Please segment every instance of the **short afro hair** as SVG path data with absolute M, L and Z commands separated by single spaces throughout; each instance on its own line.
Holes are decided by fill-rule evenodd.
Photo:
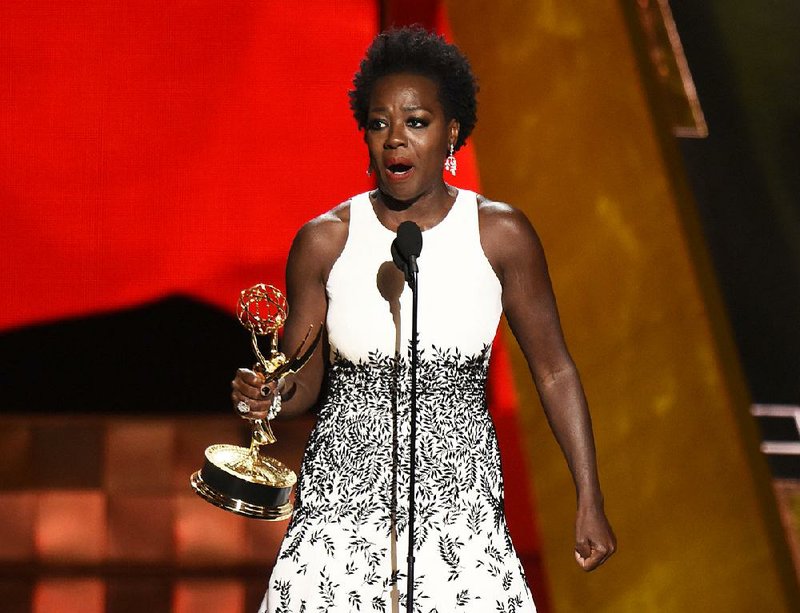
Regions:
M 439 95 L 447 120 L 455 118 L 459 124 L 459 134 L 453 149 L 458 150 L 470 135 L 477 121 L 477 82 L 466 57 L 456 46 L 446 42 L 444 38 L 419 26 L 413 26 L 387 30 L 379 34 L 370 45 L 353 80 L 354 89 L 349 91 L 350 105 L 359 128 L 363 130 L 367 124 L 370 98 L 374 85 L 381 77 L 406 72 L 431 78 L 438 86 Z

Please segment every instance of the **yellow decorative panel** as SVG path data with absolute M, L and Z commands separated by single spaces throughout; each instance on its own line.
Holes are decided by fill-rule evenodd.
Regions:
M 749 403 L 716 296 L 677 161 L 669 145 L 668 127 L 652 114 L 620 3 L 593 0 L 585 2 L 452 0 L 447 3 L 456 42 L 466 51 L 480 80 L 479 121 L 474 137 L 484 193 L 525 209 L 543 239 L 569 345 L 579 367 L 592 408 L 607 509 L 619 538 L 619 552 L 606 566 L 587 576 L 577 567 L 572 556 L 574 495 L 566 464 L 547 427 L 519 351 L 514 356 L 523 405 L 536 408 L 523 416 L 536 489 L 545 563 L 555 611 L 660 612 L 714 611 L 739 612 L 800 610 L 800 603 L 752 422 L 747 413 Z

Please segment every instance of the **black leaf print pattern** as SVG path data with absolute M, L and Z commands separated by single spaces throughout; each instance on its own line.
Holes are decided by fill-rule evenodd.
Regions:
M 481 534 L 481 524 L 484 522 L 485 514 L 479 503 L 475 503 L 470 505 L 470 509 L 467 515 L 467 526 L 470 532 L 469 537 L 470 539 Z
M 335 549 L 332 538 L 321 530 L 317 530 L 309 536 L 309 543 L 312 545 L 316 545 L 321 542 L 327 555 L 332 557 L 335 553 Z
M 350 538 L 347 547 L 348 553 L 352 556 L 358 553 L 366 555 L 370 551 L 373 546 L 367 539 L 357 533 L 353 533 Z
M 364 583 L 368 585 L 374 585 L 379 583 L 380 579 L 377 574 L 374 570 L 368 572 L 364 577 Z
M 458 514 L 455 510 L 451 509 L 444 514 L 442 520 L 445 526 L 452 526 L 456 522 L 458 518 Z
M 276 588 L 280 595 L 281 602 L 282 604 L 276 609 L 276 613 L 291 613 L 291 608 L 290 585 L 288 581 L 280 581 L 276 583 Z
M 319 605 L 317 610 L 321 613 L 327 613 L 332 610 L 335 610 L 335 594 L 339 584 L 333 582 L 326 572 L 324 566 L 320 574 L 321 578 L 318 589 L 321 599 L 321 604 Z
M 485 554 L 497 562 L 502 562 L 503 557 L 500 552 L 500 551 L 490 544 L 483 550 Z
M 496 609 L 497 613 L 517 613 L 524 604 L 522 598 L 518 596 L 514 596 L 508 598 L 505 602 L 498 600 L 496 603 Z
M 305 534 L 308 528 L 308 524 L 298 528 L 297 532 L 282 553 L 282 557 L 289 558 L 296 562 L 299 562 L 299 554 L 298 550 L 303 543 Z
M 458 553 L 458 549 L 463 546 L 459 539 L 454 539 L 447 535 L 441 535 L 439 538 L 439 551 L 442 559 L 450 569 L 448 579 L 450 581 L 457 579 L 459 575 L 460 559 Z
M 348 595 L 349 604 L 351 608 L 357 611 L 361 611 L 361 597 L 358 591 L 355 590 L 351 590 Z
M 329 613 L 349 611 L 389 613 L 399 603 L 404 610 L 408 508 L 409 366 L 406 360 L 372 352 L 366 360 L 355 362 L 336 356 L 329 369 L 326 394 L 304 454 L 293 514 L 271 580 L 268 601 L 269 613 Z M 458 610 L 470 613 L 484 613 L 492 608 L 485 603 L 495 601 L 504 613 L 528 613 L 534 610 L 522 570 L 508 536 L 504 515 L 499 453 L 494 428 L 486 406 L 485 385 L 490 347 L 468 357 L 457 350 L 430 346 L 419 362 L 419 375 L 415 551 L 417 574 L 415 578 L 415 610 L 424 613 Z M 480 580 L 482 600 L 469 590 Z

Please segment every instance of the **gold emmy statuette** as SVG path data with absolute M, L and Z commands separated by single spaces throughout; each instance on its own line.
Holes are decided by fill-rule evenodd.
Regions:
M 288 518 L 292 514 L 291 490 L 297 480 L 296 474 L 281 462 L 262 453 L 262 448 L 277 441 L 268 420 L 252 420 L 252 436 L 249 448 L 226 444 L 215 444 L 205 449 L 205 461 L 203 467 L 191 476 L 191 485 L 196 492 L 207 501 L 226 510 L 251 518 L 276 521 Z M 278 351 L 278 332 L 285 322 L 288 312 L 288 305 L 284 296 L 278 289 L 270 285 L 259 284 L 241 292 L 237 310 L 239 320 L 251 333 L 252 345 L 258 361 L 256 367 L 265 377 L 265 383 L 278 382 L 287 375 L 298 372 L 311 357 L 321 337 L 321 324 L 312 339 L 313 325 L 290 358 Z M 258 347 L 258 336 L 267 336 L 270 349 L 269 356 L 265 357 Z M 278 406 L 280 401 L 276 394 Z

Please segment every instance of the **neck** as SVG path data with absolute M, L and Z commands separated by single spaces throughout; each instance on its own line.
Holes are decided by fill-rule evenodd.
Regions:
M 387 211 L 389 219 L 396 220 L 398 224 L 408 219 L 412 219 L 416 221 L 426 221 L 432 217 L 432 225 L 439 221 L 441 214 L 449 209 L 453 202 L 457 191 L 442 181 L 429 190 L 420 194 L 409 200 L 399 200 L 384 192 L 379 187 L 372 195 L 373 199 Z
M 372 195 L 373 200 L 377 203 L 376 213 L 384 226 L 394 231 L 403 221 L 411 220 L 418 224 L 423 231 L 437 225 L 446 215 L 455 200 L 456 190 L 442 182 L 430 190 L 406 201 L 395 199 L 378 188 Z

